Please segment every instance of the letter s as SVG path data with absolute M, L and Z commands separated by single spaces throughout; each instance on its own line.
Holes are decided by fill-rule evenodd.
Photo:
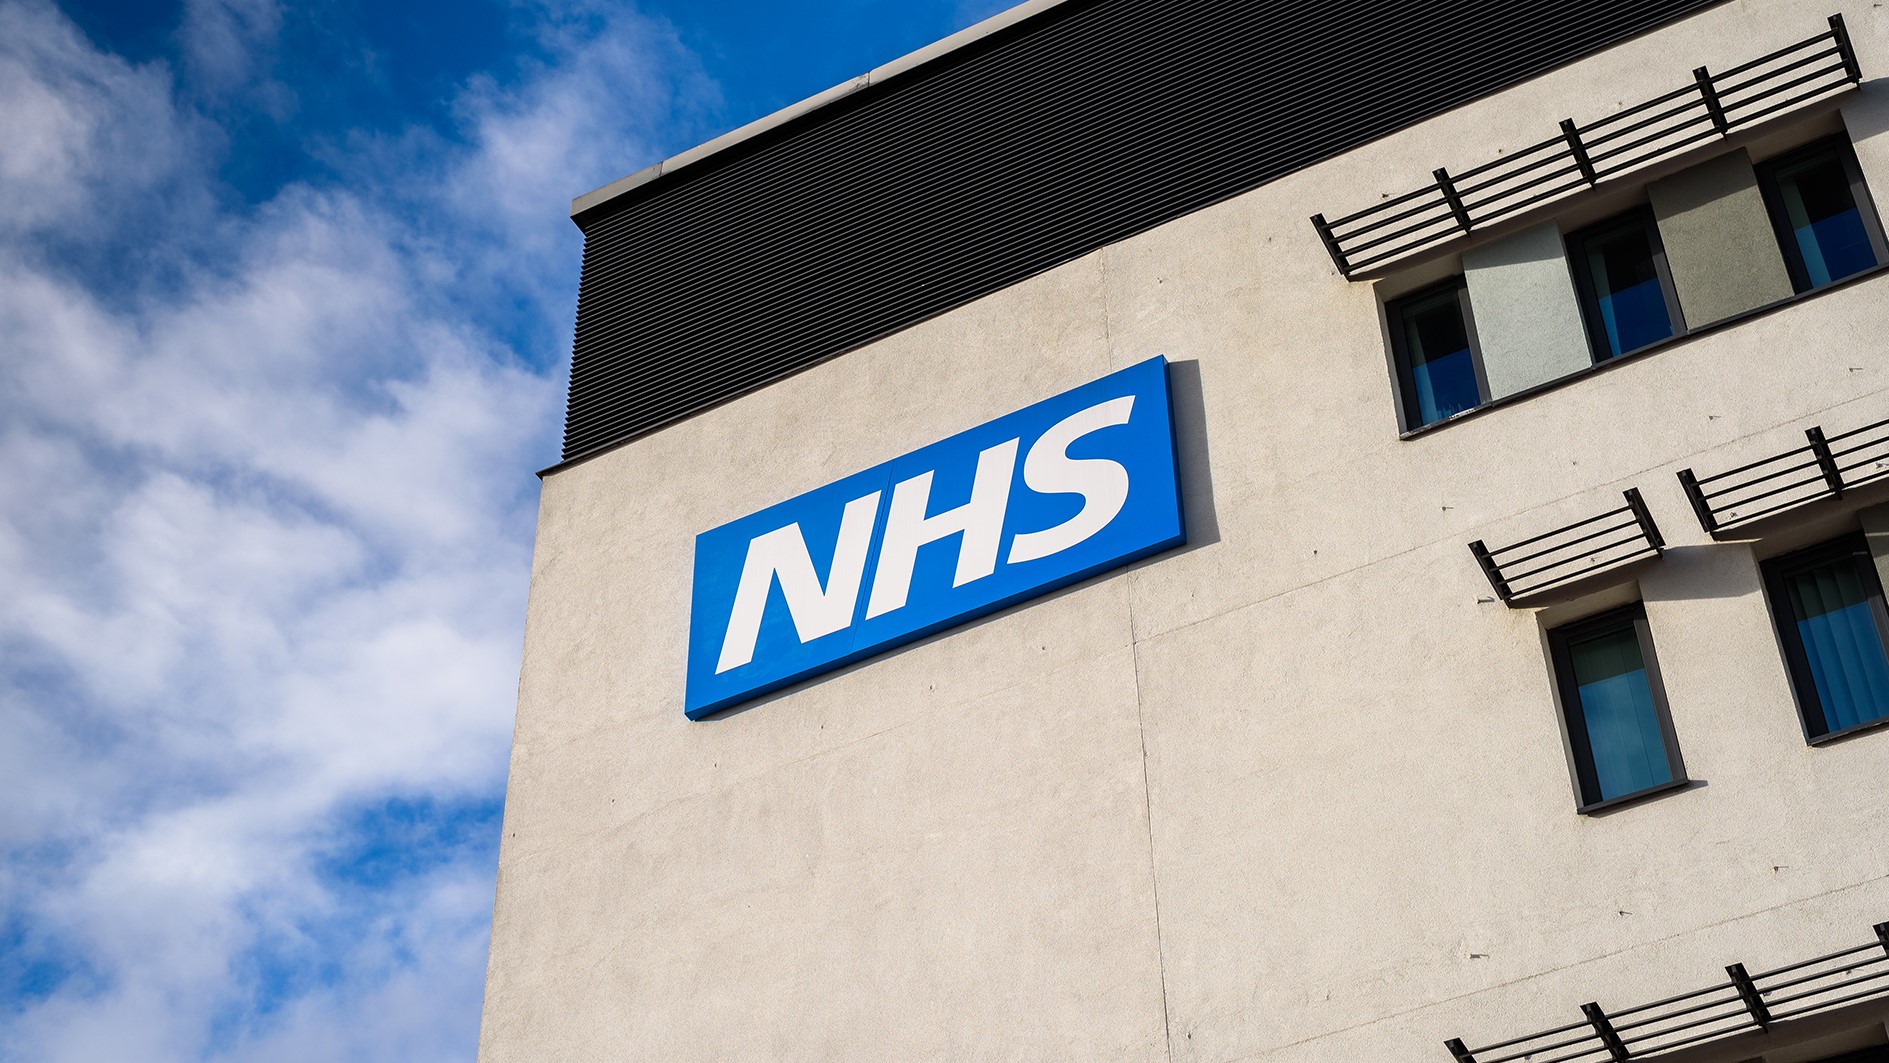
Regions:
M 1118 461 L 1103 458 L 1073 459 L 1065 453 L 1070 443 L 1098 429 L 1128 423 L 1135 395 L 1122 396 L 1075 413 L 1050 428 L 1030 448 L 1023 466 L 1024 483 L 1039 494 L 1078 494 L 1084 497 L 1083 507 L 1073 518 L 1053 528 L 1015 535 L 1007 561 L 1014 564 L 1043 558 L 1074 547 L 1105 528 L 1123 509 L 1129 490 L 1129 474 Z

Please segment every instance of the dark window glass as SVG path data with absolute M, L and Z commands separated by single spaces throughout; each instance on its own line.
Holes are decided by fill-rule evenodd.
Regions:
M 1766 580 L 1774 616 L 1796 689 L 1807 736 L 1814 740 L 1889 719 L 1889 653 L 1885 653 L 1885 623 L 1881 585 L 1863 539 L 1851 537 L 1774 560 L 1766 564 Z
M 1629 353 L 1676 334 L 1679 317 L 1664 266 L 1663 251 L 1649 212 L 1638 211 L 1581 232 L 1572 241 L 1571 255 L 1597 357 L 1602 360 Z
M 1765 195 L 1795 287 L 1806 292 L 1871 268 L 1879 264 L 1879 226 L 1862 187 L 1860 171 L 1846 142 L 1825 142 L 1765 164 L 1760 170 Z
M 1464 292 L 1460 279 L 1437 289 L 1397 302 L 1391 307 L 1391 320 L 1401 364 L 1409 428 L 1426 425 L 1480 405 L 1483 399 L 1471 330 L 1464 307 Z
M 1586 808 L 1664 787 L 1684 779 L 1656 670 L 1643 607 L 1634 605 L 1550 632 L 1581 804 Z

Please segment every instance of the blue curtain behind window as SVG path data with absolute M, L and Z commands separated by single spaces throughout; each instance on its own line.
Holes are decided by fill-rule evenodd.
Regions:
M 1428 424 L 1476 406 L 1479 399 L 1470 352 L 1466 346 L 1455 351 L 1414 365 L 1412 371 L 1417 393 L 1421 423 Z
M 1786 579 L 1798 635 L 1808 661 L 1827 732 L 1840 731 L 1889 716 L 1889 659 L 1875 623 L 1867 592 L 1853 562 L 1845 558 Z
M 1619 356 L 1666 338 L 1674 331 L 1653 258 L 1652 249 L 1642 225 L 1636 222 L 1624 229 L 1593 238 L 1588 241 L 1588 263 L 1599 311 L 1611 356 Z
M 1570 644 L 1569 650 L 1580 698 L 1582 719 L 1588 738 L 1599 789 L 1598 800 L 1607 800 L 1670 782 L 1673 778 L 1637 635 L 1630 621 L 1620 628 Z
M 1830 155 L 1808 161 L 1779 172 L 1778 185 L 1812 287 L 1818 287 L 1877 265 L 1876 258 L 1849 185 L 1847 172 L 1838 156 Z
M 1428 424 L 1479 405 L 1481 398 L 1458 293 L 1452 289 L 1410 304 L 1403 309 L 1411 376 L 1421 424 Z

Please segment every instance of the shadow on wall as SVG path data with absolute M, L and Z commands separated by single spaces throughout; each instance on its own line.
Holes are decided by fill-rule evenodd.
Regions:
M 1669 545 L 1657 563 L 1660 567 L 1656 596 L 1663 600 L 1681 601 L 1745 597 L 1759 590 L 1755 563 L 1751 559 L 1749 549 L 1738 544 Z
M 1213 488 L 1208 427 L 1206 423 L 1204 387 L 1198 360 L 1170 362 L 1168 368 L 1177 459 L 1179 469 L 1187 542 L 1174 550 L 1138 563 L 1136 568 L 1182 553 L 1217 544 L 1220 538 Z

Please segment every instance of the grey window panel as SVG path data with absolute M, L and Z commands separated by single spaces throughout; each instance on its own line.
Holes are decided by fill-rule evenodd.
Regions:
M 1862 509 L 1859 514 L 1869 551 L 1883 586 L 1889 587 L 1889 503 Z
M 1550 221 L 1464 253 L 1463 262 L 1491 399 L 1498 399 L 1583 370 L 1593 364 L 1559 226 Z
M 1741 149 L 1651 184 L 1647 190 L 1665 249 L 1668 266 L 1688 327 L 1696 328 L 1790 297 L 1795 293 L 1747 153 Z

